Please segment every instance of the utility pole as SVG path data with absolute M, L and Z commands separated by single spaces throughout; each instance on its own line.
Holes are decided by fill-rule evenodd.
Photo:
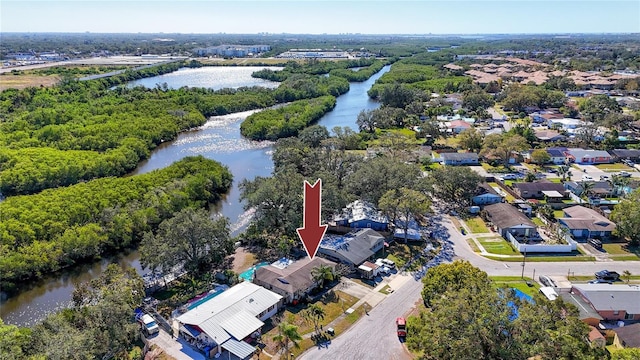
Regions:
M 524 273 L 526 261 L 526 249 L 525 249 L 522 265 L 522 270 L 521 279 L 524 279 Z

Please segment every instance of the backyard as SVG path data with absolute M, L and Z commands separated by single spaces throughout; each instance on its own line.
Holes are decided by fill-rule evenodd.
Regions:
M 489 278 L 491 279 L 495 287 L 500 288 L 513 288 L 517 289 L 526 294 L 533 297 L 539 288 L 538 284 L 530 278 L 526 277 L 524 279 L 518 276 L 493 276 Z M 529 286 L 530 283 L 533 286 Z
M 424 244 L 405 244 L 394 240 L 386 250 L 384 249 L 375 255 L 382 258 L 386 257 L 390 260 L 394 261 L 398 268 L 402 268 L 407 262 L 410 259 L 415 255 L 421 252 L 424 247 Z

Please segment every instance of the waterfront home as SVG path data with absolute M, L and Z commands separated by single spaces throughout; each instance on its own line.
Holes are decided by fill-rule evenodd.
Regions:
M 363 229 L 344 235 L 333 235 L 329 234 L 325 235 L 318 250 L 318 253 L 331 260 L 346 264 L 352 267 L 356 268 L 364 262 L 373 258 L 376 252 L 382 249 L 384 245 L 384 237 L 379 233 L 371 229 Z
M 336 263 L 319 257 L 314 257 L 311 261 L 308 256 L 291 263 L 287 263 L 282 266 L 275 266 L 271 265 L 258 268 L 255 273 L 253 283 L 281 295 L 286 303 L 294 303 L 306 297 L 311 291 L 319 286 L 319 283 L 313 279 L 312 270 L 323 265 L 335 270 Z
M 213 357 L 225 350 L 241 359 L 251 358 L 257 348 L 247 343 L 259 337 L 264 322 L 275 314 L 283 300 L 282 296 L 250 282 L 246 281 L 236 285 L 214 297 L 202 302 L 175 318 L 179 324 L 179 336 L 204 352 L 206 356 Z
M 388 231 L 389 227 L 389 221 L 386 216 L 371 203 L 361 200 L 357 200 L 347 205 L 341 214 L 334 217 L 335 225 L 348 227 L 356 229 L 364 229 L 369 228 L 378 231 Z

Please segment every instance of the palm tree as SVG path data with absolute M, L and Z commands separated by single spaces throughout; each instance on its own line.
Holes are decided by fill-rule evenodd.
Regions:
M 316 304 L 312 304 L 306 309 L 305 309 L 302 315 L 307 321 L 311 322 L 314 326 L 315 331 L 318 332 L 319 326 L 319 322 L 324 319 L 326 314 L 323 308 Z
M 624 192 L 624 188 L 629 185 L 630 181 L 631 181 L 630 178 L 627 178 L 614 174 L 611 177 L 610 182 L 613 188 L 614 192 L 615 193 L 621 197 Z
M 329 266 L 322 264 L 316 267 L 311 270 L 311 274 L 314 281 L 318 283 L 323 289 L 326 280 L 333 281 L 335 277 L 334 274 L 333 269 Z
M 289 342 L 292 342 L 295 348 L 299 348 L 300 346 L 298 342 L 303 339 L 298 332 L 298 327 L 294 325 L 290 324 L 286 322 L 281 322 L 278 326 L 278 334 L 272 337 L 274 341 L 278 342 L 280 350 L 284 350 L 285 357 L 288 353 L 289 349 Z
M 588 202 L 589 196 L 594 194 L 595 183 L 591 181 L 581 181 L 580 185 L 582 189 L 581 196 L 583 198 Z

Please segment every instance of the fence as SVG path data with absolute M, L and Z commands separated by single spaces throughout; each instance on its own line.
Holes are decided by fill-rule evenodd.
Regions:
M 566 235 L 565 238 L 568 244 L 521 244 L 517 239 L 507 232 L 506 234 L 507 238 L 512 244 L 516 250 L 517 250 L 521 253 L 556 253 L 571 252 L 577 249 L 577 244 L 570 236 Z

